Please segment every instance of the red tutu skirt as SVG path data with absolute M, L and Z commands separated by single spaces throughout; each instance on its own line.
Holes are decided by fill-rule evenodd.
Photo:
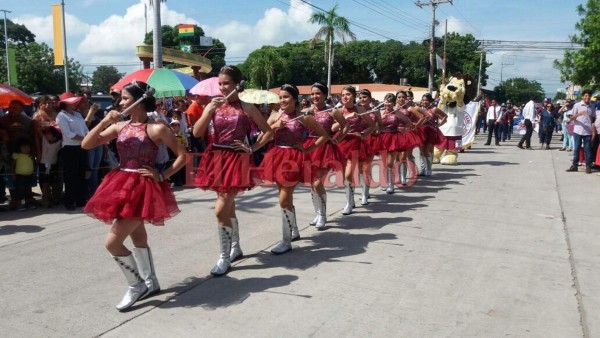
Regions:
M 321 169 L 340 170 L 345 167 L 345 163 L 346 161 L 338 146 L 328 141 L 312 151 L 308 153 L 304 154 L 304 161 L 310 163 L 310 167 L 313 174 L 315 174 L 317 170 Z M 303 146 L 305 149 L 315 144 L 318 138 L 310 137 L 303 142 Z
M 122 171 L 118 167 L 107 174 L 93 196 L 85 206 L 84 212 L 90 216 L 110 225 L 115 219 L 139 219 L 155 225 L 164 225 L 164 221 L 178 214 L 179 210 L 173 193 L 167 181 L 160 182 L 135 172 Z
M 210 145 L 205 151 L 202 156 L 194 182 L 197 187 L 204 190 L 210 190 L 221 193 L 234 192 L 240 192 L 251 189 L 255 186 L 255 181 L 251 175 L 256 169 L 253 163 L 251 154 L 243 152 L 222 149 L 218 149 Z
M 296 148 L 292 148 L 272 146 L 265 154 L 258 171 L 259 177 L 266 183 L 276 183 L 284 187 L 292 187 L 301 182 L 309 182 L 311 178 L 310 167 L 310 163 L 304 163 L 304 153 Z
M 394 152 L 399 150 L 400 149 L 397 134 L 399 133 L 395 132 L 387 132 L 379 134 L 377 147 L 378 151 Z
M 423 141 L 422 134 L 420 135 L 415 131 L 407 129 L 403 131 L 399 131 L 396 135 L 398 144 L 398 151 L 405 151 L 410 150 L 421 145 Z
M 364 141 L 357 135 L 346 135 L 343 140 L 338 143 L 338 147 L 347 161 L 357 154 L 359 161 L 363 161 L 372 158 L 373 152 L 369 145 Z
M 372 151 L 373 154 L 378 154 L 381 144 L 381 134 L 375 134 L 373 133 L 368 136 L 365 140 L 365 141 L 369 146 Z
M 443 142 L 444 138 L 444 136 L 438 128 L 434 126 L 428 125 L 424 127 L 424 134 L 425 138 L 424 143 L 428 143 L 434 145 Z
M 463 148 L 456 146 L 456 142 L 460 140 L 462 140 L 462 136 L 443 136 L 443 141 L 435 145 L 436 148 L 451 151 L 459 151 Z

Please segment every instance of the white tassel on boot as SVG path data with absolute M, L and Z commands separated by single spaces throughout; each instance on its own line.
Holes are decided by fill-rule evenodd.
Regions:
M 388 176 L 387 175 L 388 186 L 386 190 L 386 193 L 389 194 L 393 194 L 395 190 L 395 185 L 393 173 L 393 169 L 392 168 L 388 168 L 387 170 Z
M 233 262 L 239 259 L 243 258 L 243 254 L 239 241 L 240 241 L 239 236 L 239 224 L 237 218 L 231 218 L 232 227 L 231 240 L 230 262 Z
M 112 256 L 121 269 L 127 280 L 129 287 L 126 293 L 123 297 L 121 301 L 116 307 L 118 311 L 123 311 L 129 308 L 147 292 L 147 287 L 144 280 L 142 278 L 139 273 L 137 265 L 133 255 L 129 254 L 128 256 Z
M 317 230 L 322 230 L 325 228 L 325 224 L 327 220 L 326 217 L 326 201 L 327 197 L 326 193 L 322 195 L 315 194 L 315 200 L 318 201 L 314 204 L 316 209 L 318 203 L 317 215 L 318 213 L 318 218 L 316 223 L 315 226 Z
M 147 287 L 147 292 L 139 298 L 141 300 L 150 297 L 159 293 L 160 291 L 160 287 L 155 271 L 152 254 L 150 248 L 142 248 L 134 247 L 134 255 L 136 259 L 139 269 L 139 273 L 142 279 L 144 279 L 145 283 Z
M 407 174 L 407 164 L 405 163 L 400 163 L 399 170 L 400 168 L 400 182 L 402 185 L 406 185 L 408 183 Z
M 291 237 L 292 229 L 294 225 L 295 217 L 293 212 L 282 208 L 281 210 L 282 222 L 282 241 L 277 244 L 271 251 L 272 253 L 277 255 L 285 253 L 292 250 L 291 241 Z
M 232 228 L 225 226 L 219 226 L 218 228 L 220 244 L 220 252 L 221 250 L 220 258 L 215 265 L 211 270 L 211 274 L 214 276 L 221 276 L 227 273 L 231 266 L 230 256 L 232 239 Z
M 352 210 L 354 206 L 354 193 L 349 181 L 344 181 L 345 189 L 345 194 L 347 202 L 345 207 L 343 208 L 342 213 L 344 215 L 348 215 L 352 213 Z
M 293 218 L 291 232 L 291 240 L 292 242 L 296 241 L 300 239 L 300 235 L 299 230 L 297 226 L 297 221 L 296 216 L 295 207 L 293 207 L 292 212 Z

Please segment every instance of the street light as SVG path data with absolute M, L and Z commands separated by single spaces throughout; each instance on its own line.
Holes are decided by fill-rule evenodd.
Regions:
M 7 13 L 12 13 L 11 11 L 5 10 L 0 10 L 0 11 L 4 12 L 4 30 L 5 46 L 6 56 L 7 74 L 8 84 L 11 85 L 11 82 L 10 69 L 8 44 L 7 25 Z

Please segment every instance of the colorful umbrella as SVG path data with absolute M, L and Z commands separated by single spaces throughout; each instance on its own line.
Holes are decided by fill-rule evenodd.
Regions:
M 177 96 L 184 96 L 188 95 L 190 89 L 199 83 L 196 79 L 188 75 L 165 68 L 161 68 L 159 69 L 143 69 L 127 75 L 114 85 L 111 87 L 111 91 L 114 89 L 122 89 L 127 84 L 135 80 L 145 82 L 156 90 L 155 95 L 154 96 L 158 98 Z
M 211 77 L 200 82 L 191 89 L 189 93 L 202 96 L 216 97 L 214 96 L 223 96 L 219 88 L 218 77 Z
M 0 107 L 4 108 L 8 107 L 11 101 L 16 100 L 20 101 L 25 105 L 29 105 L 33 103 L 34 99 L 19 89 L 13 87 L 6 84 L 0 84 Z
M 240 100 L 250 103 L 257 104 L 264 104 L 279 103 L 279 96 L 271 91 L 254 89 L 247 89 L 240 93 L 239 96 Z

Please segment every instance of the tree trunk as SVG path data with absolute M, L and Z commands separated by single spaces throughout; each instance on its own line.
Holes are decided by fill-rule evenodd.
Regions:
M 327 86 L 329 94 L 330 96 L 331 94 L 331 71 L 333 59 L 333 36 L 330 36 L 329 39 L 328 59 L 328 61 Z
M 154 18 L 153 41 L 153 60 L 155 69 L 163 67 L 162 56 L 162 35 L 160 11 L 160 5 L 162 0 L 153 0 Z

